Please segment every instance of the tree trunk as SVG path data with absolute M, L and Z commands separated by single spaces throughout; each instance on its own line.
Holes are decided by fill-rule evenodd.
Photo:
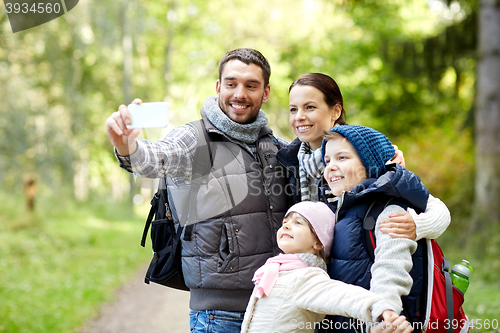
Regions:
M 477 81 L 477 105 L 475 117 L 476 153 L 475 205 L 474 205 L 476 229 L 481 229 L 485 226 L 495 222 L 500 222 L 500 87 L 500 0 L 481 0 L 479 15 L 479 45 Z
M 169 95 L 169 91 L 170 81 L 172 80 L 171 63 L 171 57 L 173 46 L 173 40 L 175 33 L 175 29 L 177 18 L 176 16 L 169 16 L 167 12 L 167 18 L 168 22 L 167 27 L 167 44 L 165 48 L 165 60 L 163 72 L 164 92 L 164 98 Z M 177 9 L 177 1 L 173 0 L 170 5 L 169 11 L 175 12 Z
M 123 60 L 123 67 L 124 71 L 123 82 L 123 91 L 125 103 L 127 105 L 132 102 L 131 91 L 131 77 L 133 69 L 133 47 L 131 27 L 130 21 L 130 15 L 128 15 L 128 7 L 129 3 L 124 2 L 122 5 L 122 38 Z M 134 175 L 131 173 L 129 177 L 130 187 L 130 196 L 129 200 L 133 205 L 133 198 L 135 194 L 135 182 Z
M 26 207 L 29 212 L 33 212 L 35 207 L 35 199 L 37 192 L 37 176 L 34 174 L 25 174 L 23 178 L 24 191 L 26 199 Z

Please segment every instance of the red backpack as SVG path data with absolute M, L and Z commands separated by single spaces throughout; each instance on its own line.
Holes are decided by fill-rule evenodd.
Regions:
M 450 265 L 448 261 L 444 256 L 442 251 L 436 240 L 431 240 L 428 239 L 419 241 L 419 246 L 423 246 L 424 254 L 427 255 L 427 264 L 423 268 L 423 275 L 427 280 L 425 284 L 427 287 L 422 290 L 418 298 L 418 312 L 415 318 L 406 318 L 413 325 L 414 333 L 424 331 L 427 333 L 467 333 L 469 330 L 469 321 L 462 308 L 464 300 L 464 295 L 459 289 L 452 285 L 450 273 Z M 376 246 L 374 228 L 378 216 L 389 203 L 392 199 L 388 201 L 376 201 L 372 203 L 366 214 L 363 222 L 363 226 L 366 249 L 373 261 L 374 259 L 374 251 Z
M 428 283 L 426 321 L 424 325 L 427 333 L 465 333 L 469 331 L 469 321 L 462 308 L 464 300 L 464 296 L 462 292 L 452 284 L 450 273 L 450 265 L 448 261 L 444 256 L 442 251 L 436 240 L 427 240 L 428 266 Z

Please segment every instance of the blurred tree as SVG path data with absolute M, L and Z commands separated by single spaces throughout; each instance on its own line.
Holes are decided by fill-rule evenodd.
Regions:
M 474 107 L 475 64 L 477 45 L 477 1 L 453 0 L 430 0 L 423 9 L 422 2 L 416 1 L 392 6 L 367 6 L 372 12 L 371 17 L 383 18 L 382 22 L 368 20 L 358 14 L 356 24 L 362 26 L 364 34 L 371 34 L 371 45 L 361 45 L 367 52 L 361 52 L 367 64 L 355 67 L 358 80 L 353 91 L 347 91 L 347 96 L 354 95 L 355 105 L 348 105 L 348 122 L 359 122 L 375 127 L 388 135 L 405 153 L 408 167 L 419 175 L 432 193 L 445 201 L 453 212 L 464 216 L 469 214 L 472 206 L 462 204 L 473 200 L 473 178 L 474 154 L 472 137 Z M 438 21 L 423 28 L 420 21 L 432 16 Z M 373 3 L 369 0 L 360 0 L 356 3 Z M 374 44 L 376 51 L 368 51 Z
M 459 202 L 466 200 L 463 180 L 472 168 L 469 129 L 463 130 L 472 105 L 474 81 L 475 19 L 472 1 L 454 0 L 447 3 L 440 0 L 352 0 L 256 1 L 237 0 L 225 3 L 201 0 L 134 1 L 88 0 L 60 18 L 38 28 L 15 34 L 8 32 L 7 15 L 0 10 L 0 98 L 6 101 L 0 110 L 0 183 L 11 189 L 26 171 L 39 173 L 40 191 L 46 183 L 51 190 L 63 184 L 72 184 L 78 198 L 111 192 L 115 198 L 129 193 L 127 174 L 118 168 L 102 127 L 105 119 L 120 105 L 138 96 L 145 102 L 167 100 L 171 105 L 171 126 L 178 126 L 197 117 L 199 108 L 207 96 L 214 94 L 218 60 L 230 49 L 248 47 L 259 49 L 269 60 L 272 66 L 270 99 L 263 107 L 276 134 L 290 140 L 294 138 L 288 122 L 288 86 L 300 75 L 309 72 L 323 72 L 335 78 L 343 93 L 349 122 L 372 126 L 383 131 L 405 151 L 409 163 L 436 195 Z M 122 6 L 130 13 L 124 24 Z
M 128 104 L 132 102 L 131 89 L 131 80 L 133 69 L 133 39 L 130 22 L 131 16 L 129 6 L 130 8 L 130 2 L 122 2 L 121 11 L 121 21 L 122 39 L 123 61 L 123 88 L 124 104 Z M 134 175 L 130 173 L 129 178 L 130 189 L 129 196 L 129 200 L 132 205 L 135 192 L 134 179 Z
M 500 222 L 500 164 L 500 32 L 500 0 L 481 0 L 479 14 L 479 44 L 477 106 L 475 115 L 476 129 L 476 169 L 475 202 L 474 208 L 476 228 L 481 228 L 495 222 Z

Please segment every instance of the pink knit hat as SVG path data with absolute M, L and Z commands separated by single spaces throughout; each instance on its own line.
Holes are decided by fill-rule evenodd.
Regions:
M 295 212 L 301 215 L 310 223 L 317 235 L 323 246 L 326 257 L 329 257 L 331 248 L 333 243 L 334 233 L 334 228 L 336 220 L 335 215 L 333 212 L 325 203 L 321 202 L 303 201 L 292 206 L 287 212 L 285 216 L 292 212 Z

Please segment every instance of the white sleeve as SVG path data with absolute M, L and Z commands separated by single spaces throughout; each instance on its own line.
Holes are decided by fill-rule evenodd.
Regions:
M 433 239 L 437 238 L 446 230 L 450 223 L 451 219 L 450 213 L 446 205 L 439 199 L 429 195 L 426 211 L 418 215 L 413 208 L 407 208 L 414 221 L 416 226 L 417 241 L 424 238 Z
M 385 310 L 390 308 L 390 304 L 377 295 L 361 287 L 352 285 L 336 280 L 331 279 L 325 272 L 318 268 L 312 268 L 310 269 L 304 269 L 304 273 L 297 280 L 295 299 L 296 305 L 302 308 L 316 313 L 345 316 L 357 318 L 367 322 L 372 322 L 371 307 L 377 305 Z
M 387 219 L 388 215 L 400 211 L 405 211 L 402 207 L 395 205 L 390 205 L 383 210 L 377 219 L 375 230 L 376 241 L 375 258 L 371 269 L 372 277 L 370 290 L 386 299 L 391 304 L 391 308 L 395 313 L 400 313 L 402 309 L 401 296 L 408 295 L 414 282 L 409 274 L 413 264 L 411 255 L 416 251 L 417 243 L 412 240 L 404 238 L 393 238 L 387 234 L 380 232 L 378 225 L 381 221 Z M 373 316 L 378 316 L 385 310 L 375 305 L 372 312 Z

